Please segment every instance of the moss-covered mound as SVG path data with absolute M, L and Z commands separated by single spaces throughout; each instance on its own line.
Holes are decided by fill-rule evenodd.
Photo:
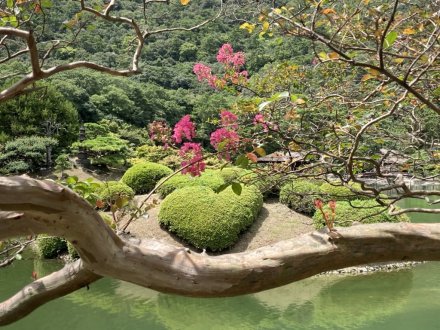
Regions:
M 314 202 L 319 196 L 320 190 L 320 186 L 314 182 L 309 180 L 294 180 L 296 181 L 289 182 L 282 187 L 280 191 L 280 202 L 287 205 L 287 206 L 296 211 L 308 215 L 313 215 L 315 211 L 315 207 Z
M 135 193 L 132 188 L 131 188 L 126 184 L 122 182 L 118 181 L 109 181 L 102 184 L 101 188 L 98 192 L 99 197 L 104 201 L 107 202 L 113 201 L 120 197 L 128 197 L 126 198 L 131 199 L 134 197 Z
M 252 224 L 261 209 L 263 202 L 262 194 L 255 187 L 251 187 L 244 186 L 240 195 L 236 195 L 230 187 L 218 194 L 208 187 L 202 186 L 186 187 L 175 191 L 166 197 L 161 204 L 159 215 L 159 221 L 171 231 L 181 238 L 198 248 L 204 248 L 215 251 L 221 250 L 231 246 L 237 241 L 240 233 L 250 225 Z
M 215 191 L 218 191 L 219 188 L 225 184 L 224 179 L 219 175 L 220 171 L 216 170 L 205 170 L 200 176 L 194 177 L 187 175 L 178 174 L 172 177 L 165 182 L 158 188 L 158 192 L 162 198 L 164 198 L 174 191 L 185 187 L 200 186 L 205 186 L 210 188 Z
M 38 255 L 42 258 L 49 259 L 56 258 L 60 254 L 67 251 L 67 243 L 65 239 L 58 237 L 50 236 L 42 234 L 37 237 L 36 243 L 36 251 Z
M 364 199 L 362 195 L 356 194 L 356 192 L 361 192 L 362 190 L 360 185 L 356 183 L 350 185 L 350 187 L 344 186 L 339 182 L 335 182 L 329 183 L 327 182 L 321 185 L 320 190 L 323 195 L 323 200 L 343 200 L 348 201 L 346 200 Z
M 355 200 L 351 201 L 352 207 L 349 202 L 343 201 L 338 201 L 336 204 L 336 209 L 335 226 L 339 226 L 346 227 L 351 226 L 353 222 L 360 222 L 364 224 L 390 222 L 408 222 L 410 221 L 407 215 L 392 216 L 388 214 L 386 210 L 378 215 L 377 213 L 384 210 L 375 200 L 368 199 L 370 200 Z M 322 214 L 320 211 L 316 211 L 313 217 L 314 226 L 318 229 L 325 227 L 325 222 Z M 325 213 L 332 214 L 327 204 L 323 209 Z
M 121 180 L 123 182 L 133 189 L 136 194 L 141 194 L 146 193 L 152 190 L 160 179 L 169 175 L 172 174 L 172 170 L 167 167 L 163 165 L 149 162 L 143 162 L 145 163 L 140 163 L 133 166 L 126 171 Z

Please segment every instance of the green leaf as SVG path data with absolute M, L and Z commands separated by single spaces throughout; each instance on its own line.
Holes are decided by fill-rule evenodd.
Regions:
M 228 141 L 224 141 L 220 142 L 217 146 L 217 151 L 221 152 L 224 151 L 225 148 L 228 143 Z
M 66 179 L 66 184 L 70 185 L 74 184 L 78 182 L 78 177 L 76 176 L 71 176 Z
M 115 205 L 120 209 L 127 205 L 129 201 L 130 200 L 126 197 L 118 197 L 115 202 Z
M 280 100 L 280 99 L 289 97 L 289 95 L 290 95 L 288 91 L 283 91 L 285 92 L 281 92 L 273 95 L 270 99 L 271 101 L 275 101 Z
M 222 185 L 218 188 L 217 188 L 216 192 L 219 193 L 221 192 L 230 186 L 230 183 L 226 183 Z
M 13 9 L 13 0 L 7 0 L 7 8 L 12 9 Z
M 399 34 L 395 31 L 391 31 L 393 32 L 389 32 L 385 38 L 384 43 L 384 49 L 386 49 L 392 46 L 396 40 L 398 35 Z
M 265 108 L 265 107 L 271 103 L 273 102 L 271 101 L 264 101 L 266 102 L 262 102 L 259 106 L 258 108 L 260 112 L 261 111 Z
M 266 152 L 263 148 L 259 147 L 257 147 L 254 149 L 257 154 L 261 157 L 262 157 L 266 156 Z
M 237 182 L 233 182 L 231 186 L 233 191 L 236 195 L 241 195 L 242 189 L 242 188 L 241 184 Z
M 249 164 L 249 160 L 245 155 L 242 155 L 238 156 L 235 162 L 235 165 L 240 167 L 243 168 L 247 168 Z

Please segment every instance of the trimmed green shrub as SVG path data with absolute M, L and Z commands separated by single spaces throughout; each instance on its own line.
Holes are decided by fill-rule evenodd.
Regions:
M 42 234 L 38 236 L 36 243 L 36 250 L 38 255 L 43 258 L 48 259 L 56 258 L 60 253 L 67 251 L 67 244 L 65 239 L 58 237 L 50 236 Z
M 205 186 L 210 188 L 215 191 L 218 191 L 220 187 L 224 185 L 225 182 L 220 175 L 220 171 L 206 170 L 200 176 L 194 177 L 187 175 L 178 174 L 174 176 L 165 182 L 158 188 L 158 192 L 162 198 L 164 198 L 177 189 L 193 186 Z
M 280 191 L 280 197 L 279 199 L 281 203 L 286 204 L 290 208 L 298 212 L 303 213 L 307 215 L 313 215 L 315 211 L 315 207 L 314 202 L 317 198 L 320 198 L 319 194 L 320 192 L 320 186 L 312 181 L 308 180 L 298 180 L 300 179 L 290 182 L 289 182 L 282 187 Z
M 170 155 L 165 157 L 161 160 L 158 163 L 166 166 L 170 168 L 175 171 L 181 168 L 182 158 L 177 154 L 173 155 Z
M 247 170 L 237 167 L 225 167 L 225 168 L 217 170 L 216 171 L 221 178 L 223 178 L 224 182 L 227 183 L 231 183 L 234 181 L 239 181 L 241 182 L 243 178 L 248 178 L 252 171 Z
M 240 195 L 235 194 L 230 187 L 217 194 L 209 187 L 200 186 L 196 187 L 186 187 L 175 191 L 166 197 L 161 204 L 159 215 L 159 222 L 181 238 L 198 248 L 204 248 L 215 251 L 222 250 L 231 246 L 238 240 L 239 234 L 252 224 L 260 211 L 263 203 L 263 199 L 262 195 L 256 187 L 250 186 L 244 186 Z
M 107 135 L 100 135 L 92 139 L 88 139 L 81 142 L 76 142 L 71 145 L 72 149 L 75 153 L 82 147 L 87 153 L 92 165 L 114 167 L 121 167 L 125 165 L 127 160 L 131 153 L 131 150 L 128 146 L 128 142 L 120 138 L 115 133 L 110 133 Z
M 37 136 L 27 136 L 25 137 L 21 137 L 8 141 L 2 149 L 0 146 L 0 173 L 5 174 L 15 174 L 29 172 L 34 172 L 38 170 L 42 167 L 47 166 L 46 161 L 46 156 L 47 148 L 54 148 L 58 143 L 57 139 Z
M 145 163 L 140 163 L 133 166 L 126 171 L 121 180 L 123 182 L 133 189 L 136 194 L 142 194 L 151 191 L 159 180 L 173 173 L 173 171 L 167 167 L 163 165 L 149 162 L 143 162 Z
M 139 147 L 137 147 L 135 153 L 135 157 L 144 159 L 145 161 L 154 162 L 156 163 L 162 160 L 166 157 L 172 155 L 177 155 L 177 151 L 173 149 L 169 148 L 165 149 L 164 147 L 160 146 L 147 145 L 143 145 Z
M 364 197 L 353 192 L 348 187 L 344 186 L 339 182 L 334 182 L 330 183 L 326 182 L 321 185 L 320 190 L 323 195 L 323 199 L 327 200 L 331 200 L 331 199 L 339 201 L 340 200 L 347 200 L 364 199 Z M 350 185 L 353 190 L 358 191 L 362 191 L 361 186 L 356 183 Z
M 104 202 L 114 201 L 119 197 L 126 197 L 131 200 L 135 194 L 132 188 L 131 188 L 126 184 L 122 182 L 118 181 L 109 181 L 102 184 L 100 189 L 97 193 Z
M 376 214 L 384 209 L 373 199 L 369 199 L 367 200 L 354 200 L 350 202 L 356 207 L 352 207 L 348 201 L 338 201 L 336 204 L 336 209 L 335 226 L 339 226 L 346 227 L 351 226 L 354 221 L 360 222 L 364 224 L 390 222 L 410 222 L 409 217 L 405 214 L 397 216 L 391 216 L 385 211 L 379 214 Z M 322 214 L 320 211 L 316 211 L 313 217 L 314 226 L 318 229 L 325 227 L 325 222 Z M 326 204 L 323 208 L 324 212 L 331 214 L 330 208 Z

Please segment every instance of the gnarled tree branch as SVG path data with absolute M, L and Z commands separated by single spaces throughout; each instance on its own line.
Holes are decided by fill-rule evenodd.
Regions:
M 58 288 L 50 294 L 45 291 L 36 291 L 30 303 L 27 296 L 15 296 L 1 305 L 0 314 L 0 324 L 5 324 L 24 315 L 37 306 L 69 292 L 101 276 L 109 276 L 163 292 L 202 297 L 234 296 L 268 289 L 306 278 L 324 271 L 368 263 L 401 260 L 440 260 L 440 224 L 411 224 L 407 223 L 363 225 L 337 229 L 342 237 L 333 241 L 325 231 L 312 233 L 249 252 L 211 256 L 191 252 L 185 249 L 150 240 L 129 241 L 116 236 L 104 223 L 93 209 L 76 194 L 49 181 L 39 181 L 24 177 L 0 178 L 0 239 L 16 236 L 44 233 L 64 237 L 74 244 L 82 259 L 61 271 L 41 280 Z M 75 275 L 65 277 L 70 272 Z

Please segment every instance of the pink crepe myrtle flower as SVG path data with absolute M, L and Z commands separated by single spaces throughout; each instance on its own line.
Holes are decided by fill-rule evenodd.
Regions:
M 195 127 L 194 123 L 191 122 L 191 118 L 190 115 L 184 115 L 186 116 L 182 117 L 180 121 L 175 125 L 173 133 L 173 138 L 176 143 L 182 143 L 183 139 L 184 138 L 185 138 L 190 141 L 194 138 L 196 134 L 195 131 Z
M 238 68 L 244 65 L 245 63 L 245 56 L 243 52 L 240 52 L 234 53 L 232 46 L 229 44 L 224 44 L 220 48 L 216 58 L 219 63 L 222 63 L 226 65 L 231 65 L 236 68 Z
M 253 120 L 253 124 L 256 125 L 257 125 L 261 124 L 263 128 L 264 132 L 268 132 L 269 131 L 269 127 L 264 117 L 264 115 L 260 114 L 256 114 Z
M 148 125 L 148 130 L 151 141 L 152 140 L 160 143 L 163 144 L 164 148 L 167 148 L 169 143 L 171 139 L 171 129 L 165 121 L 161 121 L 155 120 L 157 121 L 154 121 Z
M 234 114 L 226 110 L 222 110 L 220 114 L 221 122 L 222 126 L 228 128 L 235 130 L 238 129 L 238 122 L 237 124 L 238 117 Z
M 181 163 L 181 167 L 187 167 L 182 170 L 182 174 L 186 174 L 188 173 L 193 176 L 200 176 L 205 169 L 206 165 L 203 161 L 203 155 L 202 148 L 200 143 L 185 142 L 179 151 L 179 155 L 184 159 Z
M 240 137 L 235 131 L 229 130 L 225 128 L 220 128 L 211 133 L 210 140 L 211 145 L 218 151 L 218 158 L 223 159 L 230 160 L 232 154 L 236 153 L 239 146 L 240 141 Z

